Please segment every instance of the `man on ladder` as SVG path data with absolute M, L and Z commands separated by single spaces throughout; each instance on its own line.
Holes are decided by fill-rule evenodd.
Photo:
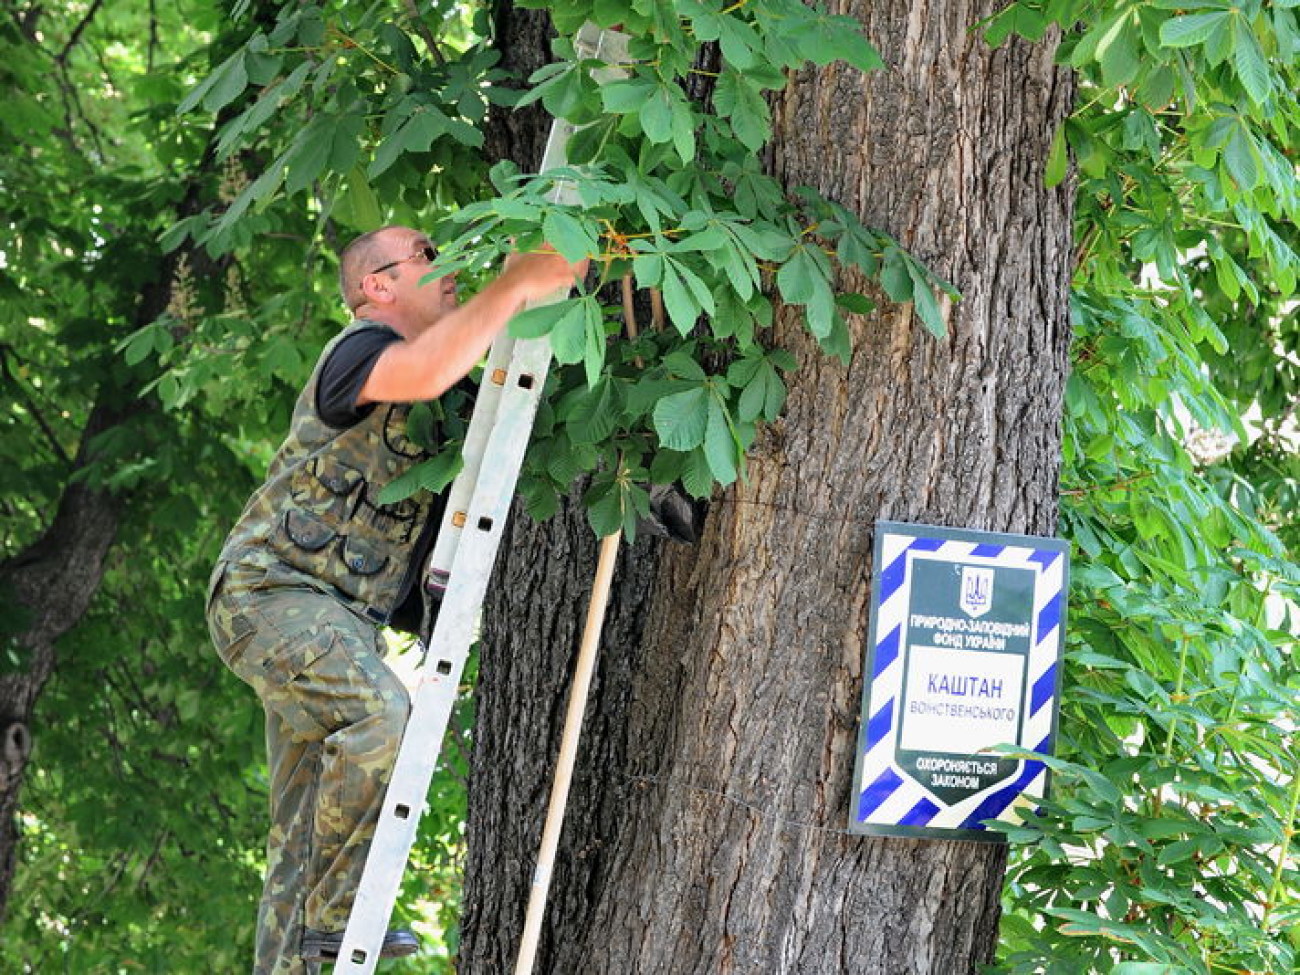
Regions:
M 387 227 L 353 240 L 340 257 L 340 287 L 355 320 L 326 346 L 295 407 L 288 436 L 223 547 L 209 584 L 207 616 L 215 646 L 226 665 L 257 692 L 265 708 L 272 819 L 265 884 L 258 915 L 255 975 L 300 975 L 310 963 L 336 959 L 410 706 L 408 691 L 383 661 L 383 625 L 429 634 L 429 598 L 418 581 L 441 516 L 442 500 L 426 491 L 387 505 L 378 500 L 383 488 L 430 454 L 408 437 L 406 420 L 412 403 L 438 399 L 468 374 L 512 316 L 526 304 L 567 288 L 585 273 L 586 261 L 574 265 L 552 252 L 510 255 L 500 275 L 468 302 L 459 306 L 453 275 L 422 284 L 437 254 L 430 239 L 409 227 Z M 410 931 L 391 930 L 382 941 L 382 956 L 410 955 L 419 945 Z

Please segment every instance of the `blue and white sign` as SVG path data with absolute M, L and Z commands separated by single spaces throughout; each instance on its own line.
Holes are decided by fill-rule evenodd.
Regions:
M 862 719 L 850 830 L 865 833 L 1000 841 L 1001 835 L 983 825 L 988 820 L 1014 821 L 1047 792 L 1047 769 L 1042 761 L 1002 757 L 992 749 L 1000 744 L 1051 755 L 1055 733 L 1068 577 L 1068 544 L 1064 540 L 879 521 L 876 532 L 871 627 L 866 656 Z

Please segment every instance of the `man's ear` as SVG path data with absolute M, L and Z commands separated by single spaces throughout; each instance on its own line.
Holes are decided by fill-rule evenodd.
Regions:
M 360 282 L 360 289 L 367 303 L 379 305 L 392 303 L 395 297 L 391 288 L 391 279 L 381 273 L 371 273 L 363 276 Z

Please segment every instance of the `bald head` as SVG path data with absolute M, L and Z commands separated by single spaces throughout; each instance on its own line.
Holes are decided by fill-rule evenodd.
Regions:
M 389 225 L 361 235 L 350 242 L 339 256 L 339 286 L 342 299 L 350 311 L 354 311 L 366 299 L 361 289 L 361 280 L 375 269 L 395 259 L 389 254 L 400 244 L 404 244 L 414 231 L 398 225 Z

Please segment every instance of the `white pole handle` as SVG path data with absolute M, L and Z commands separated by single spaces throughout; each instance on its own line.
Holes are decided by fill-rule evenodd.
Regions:
M 532 883 L 515 975 L 530 975 L 533 969 L 554 862 L 565 811 L 589 689 L 622 533 L 618 531 L 603 538 L 584 631 L 570 691 L 562 737 L 547 814 Z

